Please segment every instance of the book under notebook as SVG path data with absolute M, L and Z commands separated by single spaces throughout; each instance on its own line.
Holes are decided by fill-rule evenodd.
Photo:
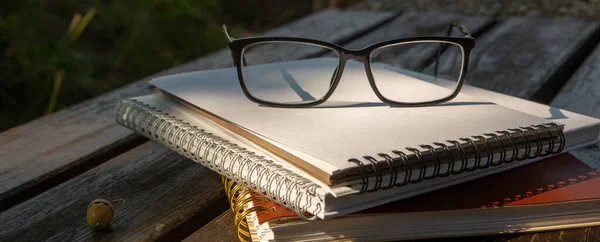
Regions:
M 310 238 L 316 241 L 338 239 L 358 240 L 367 238 L 371 240 L 376 238 L 381 240 L 503 233 L 515 233 L 581 227 L 600 224 L 600 190 L 596 189 L 600 184 L 596 170 L 569 154 L 565 154 L 542 161 L 461 184 L 343 216 L 333 220 L 313 222 L 301 221 L 295 213 L 277 204 L 257 199 L 245 206 L 246 210 L 256 207 L 265 208 L 246 215 L 248 223 L 237 228 L 249 230 L 248 236 L 254 241 L 289 240 L 301 240 Z M 255 197 L 260 195 L 250 194 Z
M 544 119 L 463 94 L 449 102 L 427 107 L 411 108 L 391 107 L 380 102 L 369 86 L 362 63 L 350 61 L 347 65 L 339 85 L 328 101 L 321 105 L 308 108 L 277 108 L 259 105 L 247 99 L 242 91 L 234 68 L 178 74 L 154 79 L 150 83 L 180 102 L 234 132 L 276 154 L 327 185 L 355 183 L 365 179 L 378 179 L 391 163 L 397 164 L 406 161 L 406 165 L 395 171 L 404 177 L 396 178 L 395 183 L 406 183 L 406 176 L 410 182 L 436 176 L 445 168 L 452 167 L 454 173 L 486 167 L 513 156 L 532 158 L 547 151 L 535 152 L 537 144 L 548 148 L 550 143 L 560 143 L 558 136 L 562 128 L 556 125 L 546 129 L 536 126 L 549 122 Z M 268 78 L 281 75 L 283 69 L 286 75 L 296 79 L 321 79 L 330 73 L 319 68 L 325 62 L 332 61 L 328 58 L 310 59 L 248 67 L 252 73 Z M 389 81 L 424 82 L 411 76 L 395 72 L 391 69 L 377 81 Z M 384 182 L 372 183 L 363 190 L 375 190 L 393 179 L 388 176 Z M 500 130 L 518 129 L 527 126 L 532 130 L 514 130 L 503 133 L 494 133 Z M 433 92 L 444 87 L 430 84 L 429 90 Z M 515 149 L 507 148 L 513 141 L 521 144 Z M 277 96 L 278 90 L 273 87 L 268 90 Z M 487 163 L 481 161 L 481 157 L 491 157 Z M 416 92 L 411 95 L 428 95 Z M 411 168 L 420 170 L 411 173 Z M 471 137 L 480 137 L 484 140 Z

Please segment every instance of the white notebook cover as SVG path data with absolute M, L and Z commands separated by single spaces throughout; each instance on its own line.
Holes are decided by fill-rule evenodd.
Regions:
M 249 100 L 242 92 L 235 68 L 186 73 L 152 79 L 151 84 L 195 106 L 257 134 L 285 149 L 296 150 L 289 153 L 304 154 L 317 159 L 303 159 L 314 166 L 331 175 L 357 166 L 347 160 L 355 158 L 398 150 L 411 154 L 405 148 L 476 135 L 507 129 L 546 123 L 545 119 L 511 109 L 461 93 L 452 101 L 434 106 L 414 108 L 391 107 L 381 102 L 375 95 L 368 83 L 363 64 L 359 62 L 351 61 L 347 63 L 339 85 L 328 101 L 321 105 L 310 108 L 277 108 L 260 105 Z M 287 72 L 295 78 L 323 78 L 318 75 L 331 75 L 330 71 L 316 71 L 328 58 L 311 59 L 277 64 L 277 68 L 273 68 L 268 65 L 253 66 L 254 70 L 267 78 L 281 76 L 281 68 L 285 68 Z M 389 72 L 387 80 L 415 82 L 414 78 L 394 72 Z M 431 92 L 444 88 L 432 84 Z M 278 90 L 270 89 L 275 95 Z M 413 95 L 427 95 L 421 92 Z

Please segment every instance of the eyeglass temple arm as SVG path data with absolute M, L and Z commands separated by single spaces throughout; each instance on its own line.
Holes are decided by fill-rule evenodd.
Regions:
M 233 42 L 234 38 L 233 38 L 229 35 L 227 26 L 224 23 L 222 26 L 223 35 L 224 34 L 228 42 L 229 43 Z M 246 61 L 245 56 L 242 56 L 243 65 L 246 65 L 247 62 Z M 233 51 L 232 54 L 233 56 Z
M 457 29 L 462 32 L 463 36 L 473 38 L 466 28 L 462 25 L 455 22 L 453 22 L 449 27 L 447 31 L 446 36 L 450 36 L 452 32 L 452 30 Z M 435 60 L 435 65 L 434 72 L 436 79 L 438 76 L 439 59 L 442 51 L 442 44 L 440 44 L 439 48 L 438 46 L 437 56 Z
M 223 35 L 224 34 L 228 42 L 230 43 L 235 39 L 233 38 L 229 35 L 227 26 L 224 23 L 222 26 Z
M 449 26 L 449 27 L 446 35 L 449 36 L 452 32 L 452 30 L 456 28 L 457 29 L 463 33 L 464 37 L 468 37 L 473 38 L 466 28 L 462 25 L 458 23 L 454 22 Z

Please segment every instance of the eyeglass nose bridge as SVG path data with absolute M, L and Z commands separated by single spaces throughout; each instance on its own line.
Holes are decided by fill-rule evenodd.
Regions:
M 367 58 L 367 53 L 363 50 L 349 50 L 345 49 L 342 51 L 342 55 L 341 57 L 344 63 L 348 60 L 352 59 L 356 59 L 361 61 L 366 62 Z

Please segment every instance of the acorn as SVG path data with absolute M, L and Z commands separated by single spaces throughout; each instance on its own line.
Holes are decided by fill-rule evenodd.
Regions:
M 108 228 L 112 220 L 114 213 L 114 209 L 111 201 L 103 199 L 96 199 L 90 203 L 87 209 L 87 222 L 90 227 L 95 230 L 104 230 Z

